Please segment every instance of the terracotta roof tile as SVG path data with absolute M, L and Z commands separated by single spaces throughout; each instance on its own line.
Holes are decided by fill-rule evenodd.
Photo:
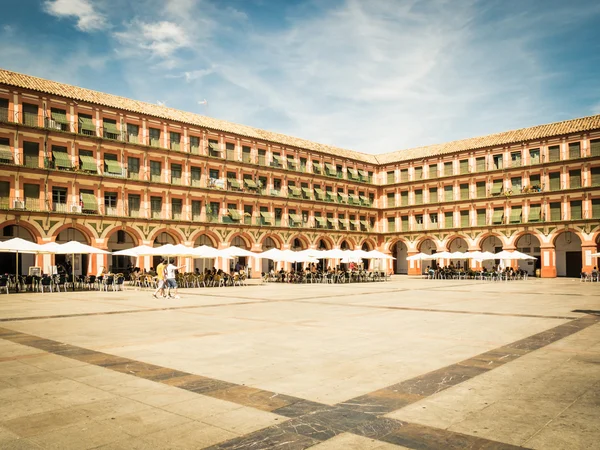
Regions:
M 369 164 L 386 164 L 489 147 L 494 147 L 536 140 L 556 136 L 600 129 L 600 115 L 581 118 L 492 134 L 483 136 L 397 151 L 378 155 L 372 155 L 314 142 L 252 127 L 233 123 L 167 107 L 130 99 L 53 81 L 0 69 L 0 84 L 4 84 L 113 108 L 210 129 L 283 145 L 321 152 L 327 154 L 362 161 Z

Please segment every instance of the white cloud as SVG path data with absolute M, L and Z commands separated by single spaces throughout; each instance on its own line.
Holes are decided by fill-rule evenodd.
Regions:
M 56 17 L 62 18 L 67 17 L 74 17 L 77 21 L 76 27 L 80 30 L 86 32 L 101 30 L 107 27 L 107 22 L 105 16 L 96 10 L 91 0 L 46 0 L 44 3 L 44 8 L 47 13 Z
M 127 25 L 124 31 L 115 32 L 115 37 L 124 45 L 148 52 L 155 56 L 162 58 L 169 58 L 177 51 L 190 45 L 189 34 L 176 23 L 167 21 L 151 22 L 134 21 Z

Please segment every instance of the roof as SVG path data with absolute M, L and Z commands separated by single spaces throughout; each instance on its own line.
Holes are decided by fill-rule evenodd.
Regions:
M 377 155 L 373 155 L 314 142 L 307 140 L 217 119 L 150 103 L 135 100 L 14 72 L 0 69 L 0 84 L 4 84 L 89 103 L 131 112 L 246 137 L 252 139 L 320 152 L 335 156 L 357 160 L 370 164 L 387 164 L 440 155 L 538 140 L 550 137 L 596 130 L 600 130 L 600 115 L 591 116 L 477 137 L 403 150 Z

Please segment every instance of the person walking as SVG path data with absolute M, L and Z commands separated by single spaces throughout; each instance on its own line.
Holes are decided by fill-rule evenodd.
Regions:
M 167 289 L 167 293 L 166 297 L 179 299 L 180 298 L 177 292 L 176 272 L 180 269 L 185 267 L 185 265 L 180 266 L 176 266 L 172 263 L 170 261 L 166 267 L 166 280 L 165 285 Z M 171 295 L 171 289 L 175 290 L 174 291 L 174 296 Z
M 158 265 L 156 269 L 157 281 L 157 288 L 152 295 L 154 298 L 158 298 L 157 295 L 160 291 L 160 296 L 163 297 L 165 296 L 165 281 L 166 263 L 165 265 L 166 260 L 163 259 Z

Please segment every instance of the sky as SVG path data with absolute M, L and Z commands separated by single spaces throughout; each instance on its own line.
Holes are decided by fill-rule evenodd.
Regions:
M 4 14 L 0 15 L 0 67 L 24 73 L 196 113 L 366 153 L 383 153 L 600 113 L 600 2 L 592 0 L 147 0 L 2 0 Z

